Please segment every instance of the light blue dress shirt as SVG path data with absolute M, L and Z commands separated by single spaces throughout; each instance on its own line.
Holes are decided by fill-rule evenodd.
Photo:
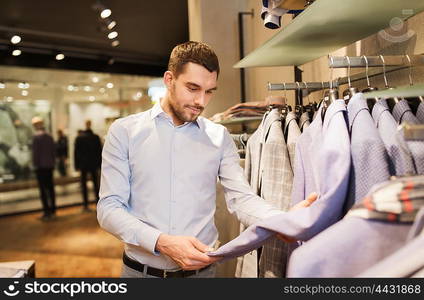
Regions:
M 239 158 L 235 144 L 226 128 L 202 117 L 193 122 L 189 122 L 175 127 L 171 117 L 166 114 L 158 103 L 152 109 L 117 120 L 110 127 L 102 153 L 102 171 L 100 193 L 100 199 L 97 206 L 97 215 L 100 226 L 124 242 L 126 254 L 131 258 L 149 266 L 166 270 L 174 270 L 179 267 L 172 259 L 154 250 L 160 233 L 175 235 L 194 236 L 206 245 L 213 246 L 219 236 L 214 223 L 214 216 L 216 205 L 216 185 L 218 177 L 223 186 L 228 209 L 237 216 L 242 223 L 249 225 L 260 219 L 282 213 L 253 193 L 239 164 Z

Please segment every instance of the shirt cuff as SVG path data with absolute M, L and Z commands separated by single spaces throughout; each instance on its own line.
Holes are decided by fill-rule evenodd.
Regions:
M 150 229 L 146 230 L 136 237 L 138 241 L 137 241 L 140 246 L 156 256 L 159 256 L 160 254 L 155 248 L 159 236 L 162 232 L 154 228 L 148 228 Z

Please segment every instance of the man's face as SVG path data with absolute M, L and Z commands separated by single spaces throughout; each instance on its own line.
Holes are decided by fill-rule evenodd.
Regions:
M 195 121 L 202 112 L 211 99 L 214 90 L 216 90 L 217 80 L 217 72 L 210 72 L 202 66 L 191 62 L 186 64 L 184 69 L 177 79 L 169 70 L 165 75 L 165 82 L 167 83 L 169 94 L 169 105 L 175 117 L 182 123 Z

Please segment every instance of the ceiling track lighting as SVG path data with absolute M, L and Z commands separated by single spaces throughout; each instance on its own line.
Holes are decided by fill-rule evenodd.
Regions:
M 18 56 L 22 54 L 22 51 L 18 49 L 14 49 L 12 52 L 13 57 L 14 56 Z
M 21 38 L 19 35 L 13 35 L 10 40 L 12 44 L 16 45 L 16 44 L 20 43 L 22 39 Z
M 59 61 L 64 59 L 65 57 L 65 55 L 64 54 L 59 52 L 59 53 L 56 54 L 55 59 Z

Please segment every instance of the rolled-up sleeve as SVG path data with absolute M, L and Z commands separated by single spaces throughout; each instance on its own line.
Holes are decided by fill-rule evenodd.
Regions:
M 243 169 L 240 165 L 240 159 L 234 142 L 226 128 L 225 130 L 223 144 L 223 151 L 219 171 L 219 178 L 224 190 L 224 194 L 228 209 L 230 213 L 234 213 L 237 217 L 246 227 L 258 221 L 278 214 L 284 214 L 285 212 L 273 206 L 260 197 L 254 194 L 244 175 Z
M 97 205 L 97 218 L 101 227 L 121 240 L 126 243 L 141 247 L 155 255 L 160 255 L 155 249 L 157 240 L 161 232 L 141 221 L 130 213 L 130 208 L 129 204 L 131 175 L 128 154 L 129 136 L 127 131 L 121 120 L 117 120 L 110 127 L 102 153 L 101 178 L 101 183 L 99 197 L 99 201 Z

